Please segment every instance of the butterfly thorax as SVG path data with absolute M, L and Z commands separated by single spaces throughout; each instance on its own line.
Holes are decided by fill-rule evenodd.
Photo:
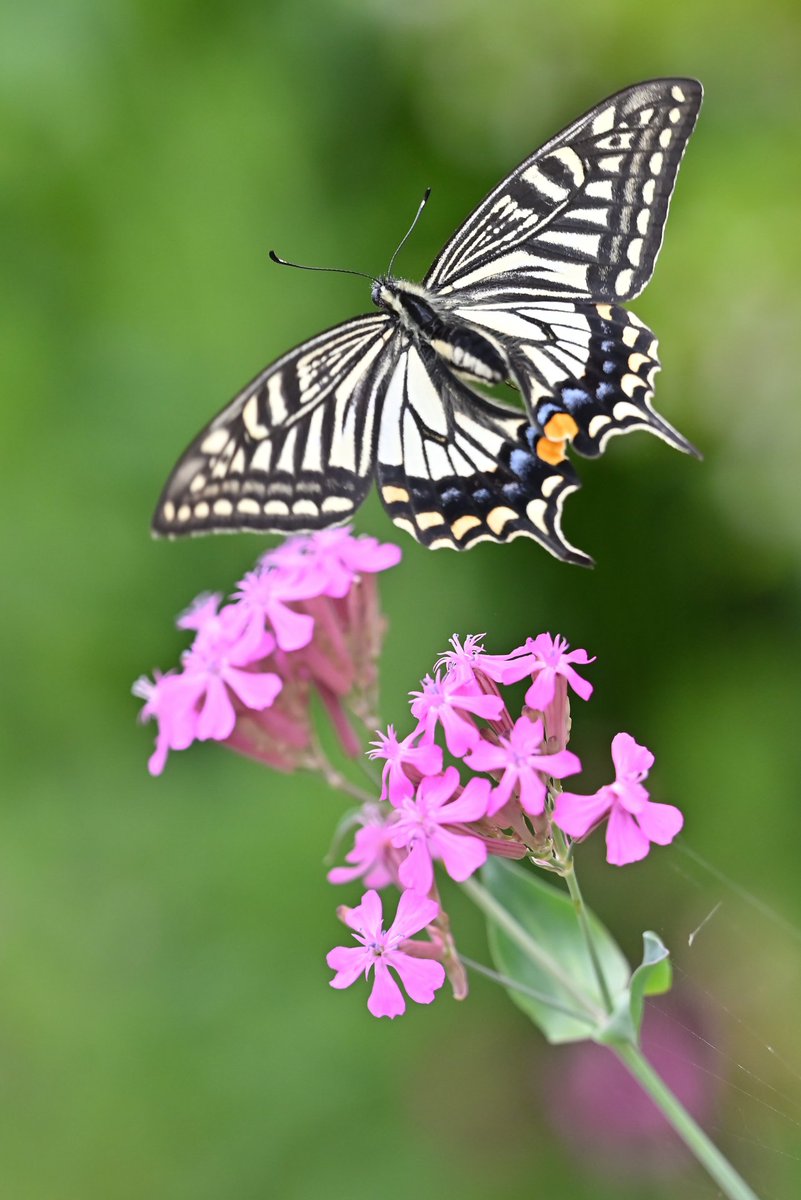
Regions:
M 395 314 L 401 327 L 410 333 L 415 342 L 427 344 L 459 374 L 487 383 L 496 383 L 509 379 L 509 365 L 498 345 L 473 327 L 456 319 L 439 305 L 437 297 L 422 286 L 388 276 L 375 280 L 372 291 L 372 300 L 377 306 Z

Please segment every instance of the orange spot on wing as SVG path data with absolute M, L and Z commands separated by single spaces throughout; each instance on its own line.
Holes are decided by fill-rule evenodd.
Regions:
M 542 460 L 552 465 L 557 465 L 566 459 L 564 440 L 556 442 L 550 440 L 546 437 L 541 437 L 538 441 L 536 447 L 537 456 Z
M 544 436 L 538 440 L 536 450 L 538 457 L 542 460 L 552 465 L 557 465 L 566 459 L 566 444 L 578 433 L 578 425 L 570 414 L 563 412 L 554 414 L 547 422 L 544 427 Z
M 545 437 L 549 440 L 554 442 L 570 440 L 578 433 L 578 425 L 570 414 L 562 412 L 552 416 L 545 425 L 544 430 Z

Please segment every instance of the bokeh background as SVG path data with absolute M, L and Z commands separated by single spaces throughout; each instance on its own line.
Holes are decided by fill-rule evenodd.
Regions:
M 250 536 L 169 544 L 149 540 L 149 515 L 169 467 L 195 430 L 264 363 L 304 337 L 369 306 L 363 281 L 282 270 L 266 261 L 268 247 L 299 260 L 381 271 L 428 184 L 434 194 L 400 267 L 416 279 L 469 208 L 513 165 L 580 112 L 625 84 L 659 74 L 697 74 L 708 99 L 682 170 L 656 278 L 634 308 L 661 337 L 657 407 L 705 452 L 702 466 L 642 434 L 614 441 L 601 461 L 579 464 L 585 486 L 566 506 L 566 534 L 599 561 L 593 573 L 560 565 L 532 543 L 434 555 L 405 540 L 405 564 L 381 583 L 390 625 L 383 668 L 383 716 L 404 723 L 405 697 L 454 632 L 487 631 L 489 647 L 504 651 L 533 631 L 560 631 L 597 654 L 595 703 L 576 714 L 575 743 L 596 783 L 604 781 L 610 736 L 626 728 L 657 751 L 653 793 L 686 809 L 682 843 L 623 873 L 606 867 L 595 841 L 582 852 L 585 891 L 634 957 L 643 927 L 656 928 L 676 953 L 678 1002 L 661 1040 L 682 1071 L 701 1064 L 705 1126 L 764 1197 L 797 1196 L 799 1171 L 799 745 L 801 418 L 799 414 L 801 19 L 795 0 L 713 1 L 382 0 L 191 3 L 185 0 L 25 0 L 0 14 L 0 123 L 3 653 L 0 878 L 0 1193 L 14 1200 L 366 1197 L 641 1197 L 717 1195 L 698 1170 L 663 1155 L 658 1168 L 623 1128 L 593 1143 L 582 1094 L 576 1058 L 551 1053 L 499 989 L 478 978 L 465 1005 L 444 998 L 393 1023 L 368 1018 L 364 992 L 331 993 L 323 954 L 341 937 L 333 907 L 347 897 L 325 885 L 323 860 L 344 803 L 314 779 L 278 777 L 209 745 L 175 757 L 157 782 L 145 773 L 153 729 L 138 729 L 130 683 L 141 672 L 174 664 L 183 644 L 171 620 L 199 590 L 230 588 L 266 543 Z M 481 922 L 458 895 L 450 899 L 464 952 L 486 958 Z M 374 498 L 358 517 L 360 530 L 395 536 Z

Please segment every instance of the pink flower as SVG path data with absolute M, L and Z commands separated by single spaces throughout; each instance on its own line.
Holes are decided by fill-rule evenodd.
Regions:
M 592 685 L 575 671 L 570 664 L 575 663 L 584 665 L 594 661 L 583 648 L 568 653 L 569 643 L 558 634 L 555 638 L 544 632 L 533 639 L 529 638 L 521 651 L 509 656 L 508 665 L 503 670 L 502 682 L 508 684 L 516 682 L 530 674 L 535 678 L 525 697 L 525 703 L 534 710 L 543 711 L 554 699 L 557 676 L 563 676 L 575 693 L 585 700 L 589 700 L 593 690 Z
M 164 768 L 169 750 L 185 750 L 196 738 L 197 716 L 194 705 L 195 695 L 193 687 L 187 688 L 185 679 L 179 674 L 160 675 L 156 673 L 153 683 L 143 676 L 134 683 L 132 690 L 134 695 L 146 701 L 138 716 L 141 721 L 157 719 L 158 727 L 155 749 L 148 762 L 148 769 L 151 775 L 160 775 Z
M 262 711 L 272 705 L 282 688 L 282 681 L 277 674 L 251 669 L 273 650 L 275 641 L 264 630 L 245 626 L 235 606 L 227 606 L 218 611 L 220 596 L 201 596 L 179 619 L 180 627 L 197 630 L 193 646 L 184 654 L 182 671 L 157 677 L 153 683 L 142 677 L 133 686 L 134 694 L 146 700 L 139 719 L 155 718 L 159 725 L 155 750 L 148 763 L 150 774 L 157 775 L 163 771 L 169 750 L 184 750 L 195 740 L 227 740 L 234 731 L 238 714 Z
M 235 613 L 235 606 L 228 606 L 215 616 L 211 614 L 199 630 L 192 646 L 184 655 L 182 677 L 198 708 L 195 736 L 200 740 L 224 740 L 230 736 L 236 723 L 236 711 L 232 696 L 246 709 L 259 711 L 272 705 L 282 686 L 281 678 L 275 673 L 243 670 L 271 653 L 275 644 L 272 636 L 252 623 L 242 630 L 241 614 Z
M 371 888 L 382 888 L 397 880 L 397 869 L 398 853 L 393 848 L 391 842 L 393 830 L 390 821 L 393 814 L 388 814 L 377 804 L 364 805 L 358 818 L 361 825 L 355 835 L 353 848 L 345 857 L 350 866 L 333 868 L 328 874 L 328 881 L 333 884 L 344 884 L 363 876 L 365 884 Z
M 184 655 L 182 672 L 163 677 L 170 683 L 139 681 L 134 689 L 146 702 L 141 717 L 159 721 L 156 749 L 148 766 L 153 774 L 162 772 L 169 750 L 186 748 L 194 739 L 224 741 L 231 749 L 283 771 L 320 764 L 313 743 L 309 706 L 312 690 L 320 696 L 346 755 L 357 756 L 363 747 L 352 728 L 346 708 L 367 725 L 375 723 L 376 664 L 385 627 L 372 574 L 398 562 L 401 551 L 370 538 L 354 538 L 346 528 L 291 539 L 263 557 L 259 565 L 240 581 L 236 602 L 221 606 L 221 595 L 201 594 L 178 620 L 179 628 L 196 631 L 194 644 Z
M 340 910 L 343 920 L 353 931 L 360 947 L 337 947 L 327 954 L 326 963 L 336 974 L 330 985 L 340 990 L 349 987 L 363 972 L 366 978 L 372 968 L 375 978 L 367 1007 L 373 1016 L 393 1018 L 404 1013 L 406 1005 L 401 991 L 390 971 L 390 967 L 397 973 L 409 997 L 417 1003 L 426 1004 L 433 1002 L 435 992 L 445 981 L 445 972 L 442 964 L 431 959 L 415 957 L 403 949 L 404 943 L 436 918 L 439 911 L 438 905 L 424 896 L 408 891 L 401 895 L 395 920 L 387 931 L 383 930 L 382 902 L 377 892 L 370 890 L 364 894 L 359 905 L 353 908 Z
M 393 726 L 389 724 L 386 734 L 378 733 L 378 740 L 371 743 L 372 748 L 367 753 L 371 759 L 384 759 L 385 763 L 382 772 L 382 786 L 381 799 L 396 805 L 413 794 L 415 786 L 423 776 L 438 774 L 442 769 L 442 749 L 433 742 L 414 743 L 419 734 L 417 730 L 399 742 Z
M 314 630 L 314 619 L 306 613 L 298 612 L 289 607 L 290 603 L 308 599 L 319 595 L 325 582 L 323 576 L 310 573 L 305 575 L 282 569 L 265 557 L 259 565 L 240 580 L 234 596 L 239 602 L 240 611 L 262 627 L 267 622 L 280 649 L 287 651 L 297 650 L 311 643 Z
M 467 635 L 463 643 L 456 634 L 450 639 L 453 649 L 442 654 L 435 664 L 436 669 L 445 666 L 449 674 L 463 681 L 475 678 L 477 674 L 497 683 L 506 682 L 505 675 L 511 662 L 516 661 L 517 650 L 508 655 L 495 655 L 487 653 L 481 643 L 486 635 Z M 490 690 L 484 686 L 482 690 Z
M 372 537 L 354 537 L 349 526 L 318 531 L 308 536 L 291 538 L 267 556 L 270 561 L 300 573 L 314 571 L 324 580 L 319 594 L 340 598 L 346 595 L 357 575 L 383 571 L 397 564 L 401 558 L 400 548 L 391 543 L 382 544 Z
M 397 848 L 408 847 L 409 853 L 398 869 L 402 887 L 426 894 L 434 884 L 433 859 L 441 860 L 448 874 L 456 881 L 464 881 L 486 862 L 487 847 L 481 838 L 454 827 L 481 819 L 486 815 L 489 801 L 490 787 L 488 780 L 473 778 L 455 799 L 450 800 L 460 785 L 459 772 L 452 765 L 440 776 L 425 777 L 420 783 L 415 797 L 403 801 L 393 826 L 392 844 Z
M 410 693 L 414 698 L 411 705 L 412 715 L 417 719 L 426 739 L 433 740 L 438 722 L 442 726 L 448 751 L 456 757 L 461 757 L 475 745 L 480 735 L 478 727 L 463 714 L 468 713 L 490 720 L 497 720 L 505 708 L 503 701 L 499 696 L 482 694 L 473 683 L 465 683 L 447 676 L 443 680 L 438 672 L 434 678 L 427 676 L 422 682 L 422 690 Z
M 612 741 L 612 756 L 616 772 L 615 783 L 601 787 L 594 795 L 584 796 L 564 792 L 557 799 L 553 815 L 554 822 L 569 836 L 581 838 L 608 814 L 606 838 L 607 860 L 616 866 L 640 860 L 648 854 L 651 842 L 662 845 L 670 843 L 683 826 L 683 816 L 675 806 L 650 801 L 648 792 L 642 783 L 654 761 L 654 755 L 646 748 L 638 744 L 631 735 L 621 732 Z
M 492 815 L 501 809 L 509 800 L 515 787 L 519 788 L 519 797 L 522 808 L 531 815 L 541 814 L 544 810 L 547 791 L 542 775 L 561 779 L 581 771 L 581 763 L 576 755 L 566 750 L 550 754 L 542 753 L 544 735 L 542 721 L 520 716 L 508 737 L 501 736 L 497 746 L 482 738 L 464 760 L 471 769 L 484 772 L 503 772 L 500 782 L 493 790 L 488 815 Z
M 456 683 L 472 682 L 475 669 L 480 666 L 485 653 L 481 643 L 486 634 L 467 635 L 463 642 L 456 634 L 450 638 L 452 649 L 443 653 L 437 660 L 435 664 L 435 671 L 445 667 L 448 676 Z

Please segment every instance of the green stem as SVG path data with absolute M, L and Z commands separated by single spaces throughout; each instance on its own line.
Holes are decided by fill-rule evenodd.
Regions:
M 715 1181 L 729 1200 L 758 1200 L 757 1196 L 706 1135 L 653 1069 L 636 1046 L 624 1042 L 610 1047 L 643 1089 L 651 1098 L 698 1161 Z
M 545 952 L 527 932 L 495 898 L 473 877 L 461 883 L 464 889 L 483 912 L 516 943 L 527 956 L 541 967 L 572 999 L 578 1008 L 595 1027 L 605 1020 L 606 1014 L 588 1001 L 586 996 L 563 971 L 558 962 Z
M 561 831 L 554 827 L 553 832 L 554 844 L 557 848 L 564 863 L 563 873 L 573 904 L 604 1005 L 609 1014 L 613 1009 L 612 1000 L 593 938 L 591 927 L 573 862 L 568 853 L 567 844 Z

